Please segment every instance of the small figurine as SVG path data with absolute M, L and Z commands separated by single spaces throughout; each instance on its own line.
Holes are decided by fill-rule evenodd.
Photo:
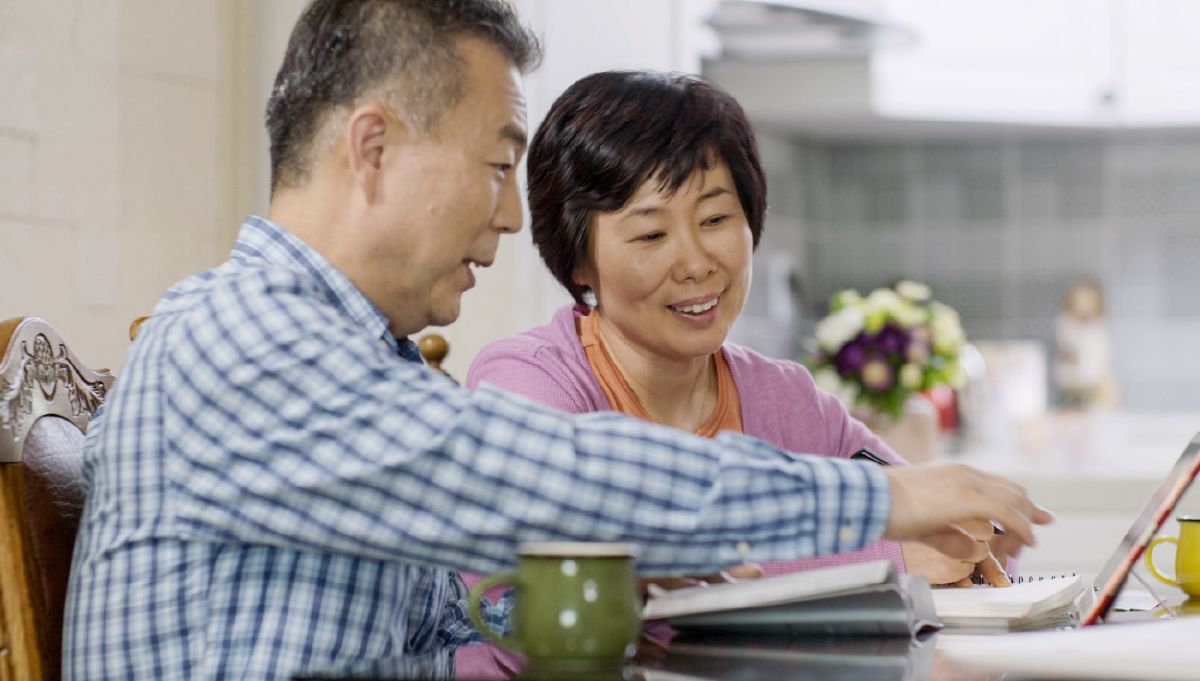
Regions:
M 1099 284 L 1094 279 L 1080 279 L 1069 287 L 1063 299 L 1062 310 L 1056 319 L 1056 349 L 1053 374 L 1063 405 L 1067 407 L 1086 408 L 1095 406 L 1112 407 L 1115 402 L 1115 382 L 1112 369 L 1110 338 L 1106 320 L 1104 296 Z

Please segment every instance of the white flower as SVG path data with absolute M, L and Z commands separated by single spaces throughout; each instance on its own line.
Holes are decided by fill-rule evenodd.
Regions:
M 931 296 L 931 291 L 930 287 L 924 284 L 912 281 L 907 280 L 896 283 L 895 290 L 899 295 L 909 300 L 916 302 L 922 302 L 928 300 Z
M 863 301 L 862 297 L 856 290 L 850 289 L 845 289 L 836 293 L 831 299 L 831 305 L 836 309 L 840 309 L 859 305 Z
M 863 330 L 865 319 L 863 312 L 856 307 L 848 307 L 828 316 L 819 322 L 815 330 L 815 335 L 822 349 L 830 353 L 834 353 Z
M 957 312 L 943 304 L 934 302 L 930 307 L 931 313 L 930 325 L 932 336 L 932 344 L 935 351 L 942 354 L 949 355 L 957 353 L 965 342 L 965 335 Z
M 852 408 L 857 397 L 858 389 L 854 384 L 841 379 L 836 370 L 831 367 L 824 367 L 814 373 L 814 381 L 819 389 L 834 395 L 848 408 Z
M 944 367 L 943 374 L 946 378 L 947 384 L 954 389 L 963 389 L 966 385 L 966 375 L 959 362 L 954 362 Z
M 916 390 L 921 387 L 923 380 L 923 373 L 920 367 L 914 364 L 906 363 L 899 369 L 899 380 L 902 386 L 910 390 Z
M 906 328 L 911 328 L 925 323 L 927 316 L 926 310 L 906 300 L 895 312 L 895 317 L 898 322 Z
M 868 315 L 874 313 L 895 313 L 902 305 L 902 300 L 893 290 L 885 288 L 875 289 L 865 300 Z
M 814 381 L 817 387 L 827 392 L 836 393 L 841 387 L 841 378 L 833 367 L 823 367 L 813 374 Z

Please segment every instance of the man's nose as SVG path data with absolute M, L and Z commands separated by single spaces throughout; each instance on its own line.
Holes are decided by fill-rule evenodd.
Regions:
M 493 220 L 493 228 L 502 233 L 515 234 L 521 230 L 523 223 L 523 209 L 518 186 L 514 173 L 504 184 Z

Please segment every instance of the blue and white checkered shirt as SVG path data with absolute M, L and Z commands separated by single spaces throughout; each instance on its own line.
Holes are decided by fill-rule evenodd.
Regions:
M 641 568 L 649 572 L 706 572 L 747 559 L 783 559 L 855 549 L 879 537 L 886 523 L 890 496 L 880 468 L 831 458 L 795 457 L 739 434 L 708 441 L 611 413 L 569 417 L 497 390 L 466 391 L 421 364 L 412 342 L 391 336 L 386 319 L 351 282 L 319 254 L 272 222 L 248 218 L 227 263 L 172 287 L 144 326 L 114 390 L 88 436 L 84 473 L 87 502 L 72 569 L 64 643 L 65 679 L 282 679 L 301 669 L 353 664 L 410 653 L 450 660 L 449 650 L 472 636 L 462 608 L 463 586 L 450 568 L 487 572 L 512 566 L 518 543 L 543 540 L 622 540 L 642 545 Z

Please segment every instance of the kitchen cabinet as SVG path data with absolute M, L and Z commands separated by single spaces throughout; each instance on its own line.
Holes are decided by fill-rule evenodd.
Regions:
M 879 52 L 872 60 L 873 106 L 883 116 L 912 119 L 985 121 L 1076 125 L 1109 122 L 1114 113 L 1113 78 L 1110 56 L 1113 50 L 1112 3 L 1094 0 L 1008 0 L 1002 3 L 948 2 L 941 0 L 896 0 L 886 3 L 891 17 L 917 34 L 917 42 L 910 47 Z
M 1063 127 L 1084 129 L 1200 125 L 1200 44 L 1192 34 L 1200 22 L 1200 4 L 1191 0 L 1009 0 L 1003 3 L 953 2 L 946 0 L 878 0 L 874 5 L 879 19 L 901 27 L 914 37 L 908 44 L 882 45 L 858 55 L 836 53 L 781 59 L 720 58 L 706 63 L 706 74 L 733 92 L 760 122 L 806 133 L 934 132 L 1001 125 Z
M 1117 24 L 1120 28 L 1121 44 L 1115 48 L 1117 106 L 1123 124 L 1139 126 L 1162 126 L 1195 125 L 1200 119 L 1200 43 L 1195 36 L 1200 23 L 1200 4 L 1192 0 L 1121 0 L 1117 4 Z

